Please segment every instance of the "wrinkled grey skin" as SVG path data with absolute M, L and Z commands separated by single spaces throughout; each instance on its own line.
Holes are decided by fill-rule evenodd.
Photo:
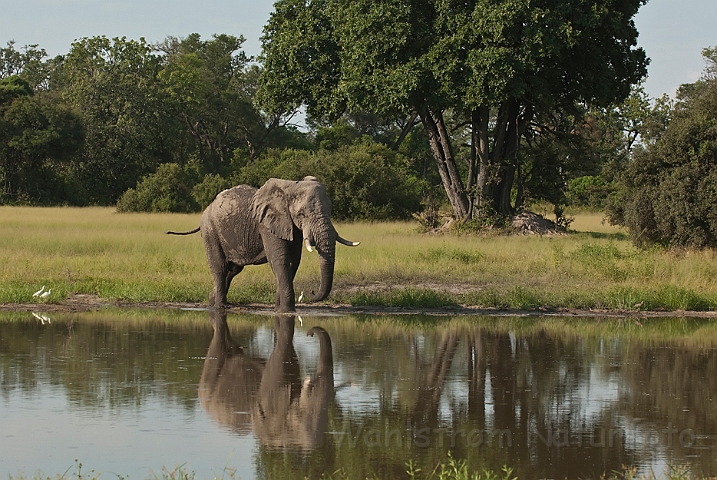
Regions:
M 282 449 L 289 447 L 310 451 L 320 445 L 328 428 L 328 409 L 335 396 L 331 338 L 322 327 L 314 327 L 307 333 L 320 339 L 320 354 L 316 372 L 313 378 L 307 377 L 302 383 L 297 355 L 293 345 L 295 316 L 276 316 L 274 328 L 274 348 L 268 360 L 249 356 L 233 342 L 228 330 L 225 313 L 218 309 L 209 314 L 214 327 L 214 333 L 205 361 L 199 385 L 199 399 L 206 411 L 219 423 L 239 433 L 247 433 L 251 427 L 263 445 L 270 448 Z
M 301 181 L 270 179 L 258 190 L 244 184 L 222 191 L 205 210 L 198 228 L 189 232 L 166 232 L 177 235 L 191 234 L 201 230 L 208 262 L 214 280 L 214 287 L 209 299 L 210 306 L 221 307 L 227 305 L 227 292 L 234 276 L 242 271 L 244 266 L 269 263 L 277 281 L 275 307 L 277 312 L 295 312 L 295 295 L 293 281 L 300 262 L 303 244 L 317 249 L 320 260 L 321 282 L 318 292 L 310 299 L 319 302 L 328 296 L 332 287 L 335 258 L 335 246 L 337 241 L 352 246 L 359 244 L 343 240 L 337 233 L 330 220 L 331 202 L 323 185 L 314 177 L 306 177 Z

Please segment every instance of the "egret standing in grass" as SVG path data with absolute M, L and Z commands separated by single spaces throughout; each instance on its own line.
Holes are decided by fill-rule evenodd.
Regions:
M 302 291 L 299 296 L 298 299 L 298 303 L 302 303 L 303 301 L 304 296 L 304 292 Z
M 45 292 L 40 295 L 40 297 L 44 299 L 45 298 L 49 297 L 51 295 L 52 289 L 47 289 L 49 290 Z
M 44 284 L 41 289 L 36 292 L 32 295 L 33 297 L 37 297 L 41 295 L 44 292 L 45 286 Z

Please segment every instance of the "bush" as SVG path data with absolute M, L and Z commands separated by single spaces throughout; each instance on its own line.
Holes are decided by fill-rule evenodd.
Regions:
M 130 188 L 120 198 L 116 207 L 118 212 L 180 212 L 185 213 L 199 211 L 200 207 L 192 195 L 192 184 L 191 177 L 178 165 L 174 163 L 160 164 L 155 173 L 144 176 L 137 184 L 135 189 Z
M 717 197 L 717 80 L 712 79 L 685 86 L 680 91 L 680 102 L 675 106 L 672 119 L 659 139 L 645 150 L 636 152 L 632 161 L 620 177 L 620 189 L 608 204 L 608 217 L 611 223 L 627 225 L 634 242 L 638 244 L 653 243 L 669 246 L 704 247 L 717 247 L 717 207 L 715 201 Z
M 615 188 L 601 176 L 582 176 L 568 181 L 567 184 L 566 198 L 568 205 L 576 207 L 586 207 L 596 209 L 605 209 L 608 197 Z
M 271 177 L 298 180 L 308 175 L 316 176 L 325 184 L 333 205 L 333 217 L 339 219 L 366 219 L 377 220 L 410 218 L 412 214 L 421 210 L 421 201 L 427 185 L 411 173 L 407 159 L 384 145 L 366 140 L 353 145 L 341 147 L 337 151 L 321 150 L 317 152 L 298 150 L 269 151 L 259 160 L 242 168 L 237 176 L 233 177 L 234 183 L 245 183 L 258 187 Z
M 201 182 L 192 188 L 192 197 L 197 204 L 202 210 L 208 206 L 214 199 L 218 193 L 232 186 L 230 181 L 216 174 L 207 174 Z

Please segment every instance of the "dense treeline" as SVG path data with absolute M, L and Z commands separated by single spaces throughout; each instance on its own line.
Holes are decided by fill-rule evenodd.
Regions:
M 171 37 L 156 45 L 124 38 L 87 37 L 72 44 L 69 54 L 47 60 L 44 50 L 33 44 L 17 49 L 12 41 L 0 51 L 0 119 L 2 123 L 0 151 L 0 204 L 118 205 L 121 211 L 198 211 L 222 189 L 237 182 L 259 185 L 270 176 L 297 178 L 310 173 L 321 178 L 331 190 L 338 218 L 405 218 L 427 208 L 434 210 L 447 200 L 428 137 L 416 115 L 383 115 L 345 111 L 335 118 L 317 115 L 307 117 L 308 132 L 299 131 L 292 123 L 295 107 L 259 109 L 256 95 L 266 72 L 240 49 L 244 39 L 222 34 L 205 41 L 194 33 L 183 39 Z M 565 133 L 527 142 L 521 157 L 520 191 L 523 203 L 544 199 L 562 207 L 567 201 L 565 183 L 573 177 L 595 176 L 624 143 L 623 118 L 614 119 L 614 110 L 604 109 L 556 116 L 555 132 Z M 462 115 L 446 111 L 443 119 L 453 133 L 460 175 L 470 176 L 473 148 Z M 434 211 L 425 217 L 439 221 Z
M 203 40 L 197 33 L 151 45 L 140 39 L 95 37 L 76 40 L 66 55 L 50 58 L 37 44 L 17 48 L 12 41 L 0 50 L 0 204 L 69 205 L 116 205 L 119 211 L 200 211 L 222 189 L 241 182 L 259 186 L 269 177 L 298 178 L 311 174 L 321 178 L 332 196 L 337 219 L 419 218 L 433 228 L 449 216 L 479 226 L 492 225 L 539 200 L 553 204 L 558 222 L 569 224 L 563 213 L 568 204 L 608 209 L 611 221 L 628 226 L 636 241 L 677 245 L 712 246 L 717 238 L 713 208 L 706 201 L 714 196 L 713 100 L 715 84 L 713 49 L 704 53 L 711 65 L 700 82 L 683 86 L 675 103 L 666 97 L 651 102 L 640 86 L 648 60 L 636 45 L 637 32 L 631 19 L 643 1 L 617 2 L 602 9 L 591 9 L 592 2 L 551 1 L 562 9 L 508 9 L 473 25 L 458 20 L 482 12 L 481 1 L 454 7 L 425 0 L 415 0 L 404 7 L 340 1 L 308 2 L 281 0 L 265 29 L 262 57 L 258 61 L 242 52 L 243 38 L 222 34 Z M 299 110 L 306 107 L 306 129 L 296 127 Z
M 18 52 L 11 41 L 3 51 L 2 142 L 0 202 L 7 203 L 113 204 L 143 176 L 154 173 L 160 165 L 175 164 L 201 180 L 204 175 L 229 173 L 233 162 L 252 160 L 280 137 L 283 145 L 291 145 L 293 132 L 275 118 L 267 118 L 254 108 L 252 101 L 258 72 L 241 49 L 243 38 L 220 34 L 207 41 L 194 34 L 182 40 L 170 37 L 160 45 L 149 46 L 144 40 L 110 39 L 103 37 L 85 38 L 73 43 L 67 55 L 44 62 L 45 52 L 36 46 L 27 46 Z

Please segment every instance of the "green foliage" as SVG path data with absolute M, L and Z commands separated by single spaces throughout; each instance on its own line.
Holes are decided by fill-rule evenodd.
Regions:
M 162 157 L 168 158 L 166 147 L 170 142 L 172 130 L 163 123 L 160 112 L 164 112 L 157 78 L 161 58 L 151 53 L 151 47 L 142 39 L 137 41 L 120 38 L 93 37 L 81 39 L 73 43 L 62 68 L 66 75 L 67 84 L 61 93 L 69 105 L 82 116 L 87 134 L 74 174 L 85 188 L 85 201 L 89 203 L 109 204 L 114 202 L 128 188 L 134 185 L 139 177 L 155 170 Z
M 366 141 L 349 146 L 344 146 L 335 151 L 321 150 L 314 152 L 296 150 L 270 151 L 259 160 L 246 166 L 233 178 L 234 182 L 260 186 L 270 177 L 298 180 L 308 175 L 316 176 L 325 184 L 333 205 L 332 216 L 337 219 L 405 219 L 420 210 L 425 184 L 412 174 L 407 159 L 384 145 Z
M 203 40 L 195 32 L 184 39 L 169 37 L 158 47 L 166 53 L 166 61 L 158 75 L 161 90 L 167 97 L 167 107 L 178 122 L 183 125 L 184 139 L 195 151 L 206 173 L 218 174 L 227 168 L 234 150 L 241 147 L 246 149 L 253 158 L 262 147 L 261 141 L 266 135 L 264 120 L 251 103 L 255 89 L 252 83 L 258 75 L 251 69 L 245 69 L 249 59 L 240 48 L 246 39 L 229 35 L 215 35 L 209 40 Z
M 0 80 L 0 203 L 20 203 L 43 204 L 59 203 L 66 199 L 69 186 L 73 181 L 68 171 L 72 165 L 72 157 L 83 145 L 84 131 L 79 117 L 63 105 L 55 102 L 46 94 L 34 94 L 26 81 L 14 76 Z
M 128 189 L 117 202 L 117 212 L 191 212 L 199 210 L 199 206 L 194 197 L 190 177 L 179 165 L 172 163 L 160 165 L 155 173 L 147 175 L 140 180 L 135 188 Z M 212 177 L 209 182 L 203 182 L 202 187 L 198 190 L 200 198 L 204 198 L 200 195 L 212 187 L 212 183 L 217 184 Z
M 198 206 L 202 209 L 206 208 L 214 199 L 218 193 L 232 186 L 230 181 L 216 174 L 207 174 L 201 182 L 195 185 L 192 189 L 191 195 Z
M 611 200 L 608 215 L 611 222 L 628 227 L 633 241 L 638 244 L 654 243 L 669 246 L 683 246 L 700 248 L 717 246 L 717 205 L 714 200 L 717 194 L 717 80 L 706 78 L 694 84 L 683 86 L 679 93 L 679 101 L 670 113 L 671 121 L 655 141 L 643 150 L 636 151 L 632 161 L 620 177 L 620 189 Z
M 607 204 L 608 197 L 614 191 L 614 187 L 599 175 L 595 176 L 589 175 L 572 179 L 567 182 L 566 198 L 568 205 L 575 207 L 587 207 L 598 210 L 604 209 Z
M 33 45 L 25 45 L 19 52 L 15 47 L 15 41 L 7 41 L 7 48 L 0 48 L 0 79 L 4 79 L 15 76 L 22 78 L 33 90 L 39 90 L 47 87 L 46 83 L 53 67 L 53 62 L 42 62 L 47 55 L 44 49 L 40 49 L 37 44 Z
M 29 84 L 24 80 L 17 76 L 12 76 L 0 79 L 0 105 L 5 105 L 11 103 L 15 98 L 32 95 L 33 91 Z
M 637 33 L 632 18 L 645 0 L 575 1 L 553 0 L 536 5 L 521 0 L 456 2 L 416 1 L 325 0 L 305 2 L 280 0 L 263 33 L 263 60 L 265 68 L 258 101 L 268 110 L 306 105 L 309 116 L 334 120 L 347 113 L 364 112 L 386 116 L 416 113 L 421 118 L 455 216 L 464 218 L 468 212 L 468 197 L 491 199 L 493 209 L 503 215 L 510 213 L 513 187 L 521 172 L 517 155 L 519 139 L 532 140 L 538 133 L 550 130 L 557 115 L 576 110 L 576 105 L 607 107 L 628 97 L 631 87 L 646 74 L 646 53 L 636 46 Z M 462 138 L 468 138 L 482 161 L 477 163 L 473 154 L 467 181 L 459 175 L 455 153 Z M 455 128 L 446 125 L 446 117 L 453 117 Z M 481 178 L 491 178 L 493 182 L 477 183 Z M 537 179 L 543 170 L 534 167 Z

